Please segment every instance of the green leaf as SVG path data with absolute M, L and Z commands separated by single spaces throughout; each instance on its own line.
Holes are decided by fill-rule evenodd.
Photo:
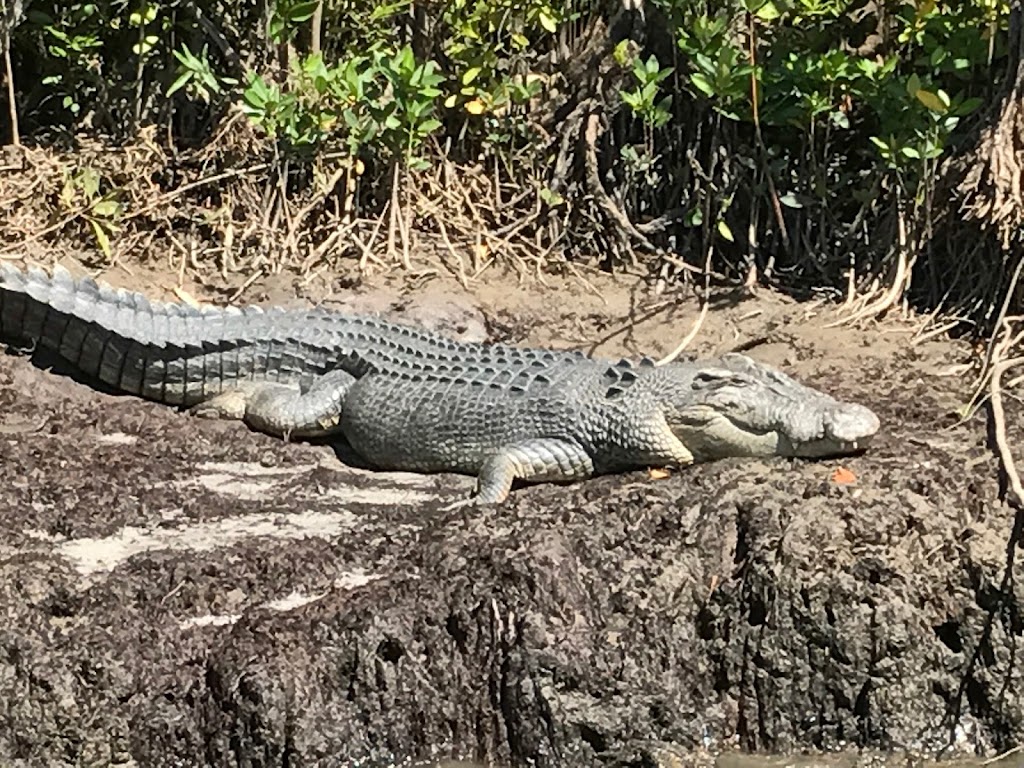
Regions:
M 625 38 L 616 45 L 613 52 L 613 56 L 616 62 L 621 66 L 625 67 L 629 62 L 629 55 L 631 44 L 631 38 Z
M 89 217 L 89 221 L 99 248 L 104 255 L 109 260 L 112 254 L 109 238 L 103 224 Z
M 787 193 L 779 197 L 779 202 L 786 207 L 797 209 L 803 208 L 803 203 L 799 201 L 793 193 Z
M 547 187 L 543 187 L 539 189 L 538 194 L 543 202 L 550 207 L 558 207 L 564 203 L 564 199 L 561 195 Z
M 118 201 L 111 199 L 104 199 L 92 206 L 92 214 L 99 217 L 106 218 L 110 218 L 119 214 L 121 206 Z
M 710 97 L 715 96 L 715 90 L 707 76 L 699 72 L 695 72 L 690 75 L 691 82 L 701 91 Z
M 309 20 L 315 12 L 321 0 L 307 0 L 304 2 L 299 2 L 292 6 L 287 12 L 287 18 L 290 23 L 300 23 Z
M 541 9 L 538 15 L 538 20 L 543 28 L 548 32 L 554 34 L 557 30 L 557 21 L 548 9 Z
M 483 69 L 478 66 L 467 69 L 463 74 L 461 80 L 463 85 L 468 85 L 473 82 Z
M 914 97 L 921 88 L 921 84 L 918 75 L 915 73 L 910 75 L 906 86 L 908 95 Z
M 734 242 L 734 238 L 730 228 L 724 220 L 719 220 L 717 226 L 718 232 L 722 237 L 730 242 Z
M 184 86 L 193 76 L 193 72 L 189 71 L 185 71 L 174 81 L 168 89 L 165 95 L 169 96 L 173 94 Z
M 100 177 L 98 172 L 92 168 L 86 168 L 81 171 L 79 178 L 80 185 L 83 192 L 87 198 L 91 199 L 97 196 L 100 184 Z
M 159 40 L 159 37 L 155 35 L 147 35 L 142 40 L 135 43 L 132 47 L 132 51 L 138 55 L 143 55 L 150 52 Z
M 352 131 L 356 131 L 360 130 L 362 124 L 360 118 L 350 109 L 345 109 L 342 114 L 343 119 Z
M 780 17 L 781 13 L 774 3 L 769 0 L 756 11 L 755 15 L 763 21 L 772 21 Z
M 979 108 L 984 103 L 983 99 L 976 97 L 965 99 L 965 100 L 956 107 L 955 114 L 962 116 L 967 115 Z
M 919 89 L 914 94 L 919 101 L 930 110 L 939 114 L 945 113 L 948 106 L 948 95 L 944 101 L 939 95 L 923 89 Z

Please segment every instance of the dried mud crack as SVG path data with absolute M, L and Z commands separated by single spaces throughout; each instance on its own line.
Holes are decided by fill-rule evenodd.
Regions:
M 942 381 L 923 378 L 904 360 L 861 369 L 849 386 L 881 414 L 887 431 L 868 454 L 841 462 L 858 480 L 842 486 L 831 479 L 840 462 L 731 460 L 700 466 L 658 482 L 639 472 L 576 484 L 525 488 L 497 509 L 442 513 L 441 506 L 469 488 L 469 478 L 367 472 L 346 467 L 324 446 L 280 443 L 234 424 L 193 421 L 167 408 L 93 392 L 15 358 L 0 357 L 1 422 L 28 428 L 0 432 L 0 527 L 0 761 L 7 765 L 385 765 L 407 759 L 465 758 L 511 765 L 673 765 L 699 764 L 699 756 L 734 748 L 779 751 L 857 746 L 885 750 L 1001 752 L 1024 741 L 1021 565 L 1006 579 L 1010 511 L 998 500 L 997 473 L 981 419 L 958 425 Z

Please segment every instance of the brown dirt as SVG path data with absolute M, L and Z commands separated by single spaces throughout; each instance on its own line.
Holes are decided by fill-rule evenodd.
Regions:
M 701 356 L 761 340 L 749 353 L 879 411 L 884 432 L 869 453 L 845 461 L 729 460 L 693 468 L 660 481 L 638 472 L 573 485 L 525 487 L 501 508 L 445 513 L 439 508 L 471 487 L 470 478 L 365 472 L 345 466 L 327 446 L 282 443 L 233 424 L 194 420 L 165 407 L 97 392 L 15 357 L 0 357 L 0 607 L 0 761 L 5 765 L 385 765 L 403 760 L 469 759 L 535 766 L 743 765 L 733 750 L 802 751 L 860 747 L 885 751 L 876 766 L 903 754 L 994 754 L 1024 743 L 1024 682 L 1016 645 L 1024 633 L 1024 574 L 1018 560 L 1006 582 L 1011 510 L 998 499 L 997 469 L 982 416 L 960 424 L 956 413 L 970 398 L 966 348 L 945 340 L 911 346 L 912 322 L 862 330 L 820 328 L 830 313 L 767 295 L 717 302 L 692 349 Z M 654 303 L 637 279 L 550 278 L 547 288 L 486 272 L 486 282 L 466 292 L 443 276 L 417 284 L 395 276 L 302 286 L 281 278 L 254 286 L 247 299 L 347 299 L 401 317 L 429 317 L 456 333 L 591 349 L 602 355 L 667 352 L 690 330 L 696 303 L 683 299 L 632 325 Z M 175 277 L 137 269 L 106 277 L 164 298 Z M 830 478 L 839 465 L 854 471 L 856 483 L 839 486 Z

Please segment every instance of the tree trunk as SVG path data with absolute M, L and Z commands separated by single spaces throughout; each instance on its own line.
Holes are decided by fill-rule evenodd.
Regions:
M 1024 213 L 1024 193 L 1022 189 L 1022 172 L 1024 166 L 1024 40 L 1022 33 L 1022 10 L 1019 0 L 1012 7 L 1009 29 L 1008 67 L 1003 96 L 998 101 L 998 118 L 981 132 L 976 149 L 953 161 L 950 170 L 961 170 L 960 179 L 953 196 L 960 199 L 959 209 L 964 220 L 977 221 L 981 228 L 995 233 L 1005 249 L 1015 242 L 1020 242 L 1020 227 Z

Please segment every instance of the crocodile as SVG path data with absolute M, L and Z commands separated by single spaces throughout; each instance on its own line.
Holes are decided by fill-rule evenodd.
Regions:
M 86 278 L 75 281 L 64 269 L 23 271 L 0 263 L 0 337 L 20 339 L 54 353 L 85 374 L 123 392 L 189 409 L 200 416 L 240 419 L 252 428 L 286 438 L 339 435 L 368 463 L 380 469 L 471 474 L 477 477 L 476 493 L 467 503 L 497 503 L 506 500 L 515 482 L 569 481 L 645 467 L 681 466 L 727 457 L 779 456 L 816 458 L 862 452 L 881 428 L 878 417 L 866 406 L 837 400 L 743 354 L 727 354 L 714 359 L 655 365 L 650 359 L 613 361 L 589 358 L 577 352 L 462 342 L 379 319 L 315 309 L 203 308 L 151 301 L 139 293 L 115 289 Z
M 75 280 L 65 268 L 56 265 L 50 275 L 40 268 L 21 269 L 0 261 L 0 338 L 51 352 L 85 376 L 119 392 L 170 405 L 186 407 L 201 415 L 236 416 L 253 428 L 283 437 L 317 437 L 336 430 L 342 396 L 353 377 L 337 367 L 345 353 L 363 350 L 389 353 L 395 361 L 410 358 L 440 367 L 479 364 L 515 367 L 557 364 L 586 359 L 580 351 L 539 350 L 500 344 L 459 343 L 445 336 L 367 316 L 345 314 L 321 308 L 195 307 L 188 304 L 152 301 L 140 293 L 116 289 L 87 277 Z

